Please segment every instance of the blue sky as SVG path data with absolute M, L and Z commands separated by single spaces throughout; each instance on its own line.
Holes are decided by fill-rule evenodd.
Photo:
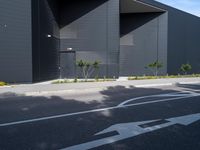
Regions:
M 172 6 L 179 9 L 195 15 L 200 17 L 200 0 L 158 0 L 156 1 L 161 2 L 170 6 Z

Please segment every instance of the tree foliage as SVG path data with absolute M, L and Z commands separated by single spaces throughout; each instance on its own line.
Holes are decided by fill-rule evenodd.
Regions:
M 97 74 L 98 77 L 98 73 L 100 62 L 98 61 L 90 62 L 88 61 L 80 60 L 78 61 L 77 62 L 77 66 L 81 69 L 82 75 L 86 81 L 89 77 L 90 77 L 93 72 L 94 74 L 94 70 Z
M 155 62 L 148 64 L 147 68 L 148 68 L 153 72 L 154 76 L 158 76 L 159 70 L 159 69 L 163 67 L 163 64 L 161 62 L 157 61 L 155 61 Z
M 188 63 L 186 64 L 182 64 L 180 68 L 181 71 L 185 74 L 187 74 L 191 69 L 192 71 L 192 66 Z

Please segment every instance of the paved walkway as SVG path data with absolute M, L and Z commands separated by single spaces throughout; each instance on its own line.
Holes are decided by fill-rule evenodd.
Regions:
M 171 79 L 161 79 L 141 80 L 123 81 L 103 82 L 96 82 L 80 83 L 76 83 L 56 84 L 47 83 L 41 84 L 43 83 L 36 84 L 18 85 L 7 87 L 1 87 L 0 90 L 0 94 L 11 93 L 21 94 L 25 94 L 43 93 L 53 92 L 64 91 L 72 92 L 73 91 L 77 92 L 81 90 L 95 90 L 93 89 L 99 90 L 104 89 L 110 87 L 118 86 L 131 87 L 147 87 L 164 86 L 168 86 L 176 84 L 195 84 L 200 83 L 200 78 L 175 78 Z

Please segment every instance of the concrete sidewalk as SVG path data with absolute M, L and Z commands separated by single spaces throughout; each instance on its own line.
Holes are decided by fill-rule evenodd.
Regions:
M 56 84 L 47 83 L 41 84 L 43 83 L 36 84 L 18 85 L 7 87 L 1 87 L 0 90 L 0 94 L 10 93 L 19 94 L 35 94 L 40 93 L 40 94 L 44 93 L 59 92 L 77 92 L 87 90 L 100 90 L 105 89 L 109 87 L 121 86 L 126 87 L 149 87 L 164 86 L 168 86 L 176 84 L 196 84 L 200 83 L 200 78 L 174 78 L 172 79 L 160 79 L 142 80 L 122 81 L 102 82 L 94 82 L 80 83 L 76 83 Z

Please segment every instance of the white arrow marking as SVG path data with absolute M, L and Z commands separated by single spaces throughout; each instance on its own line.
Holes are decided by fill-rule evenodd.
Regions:
M 77 145 L 62 149 L 63 150 L 86 150 L 112 143 L 122 140 L 137 136 L 145 133 L 151 132 L 177 124 L 186 126 L 191 124 L 199 120 L 200 120 L 200 113 L 196 114 L 195 114 L 184 116 L 166 119 L 166 121 L 170 121 L 169 122 L 158 125 L 156 125 L 149 127 L 144 128 L 139 125 L 143 125 L 157 121 L 157 120 L 144 121 L 140 122 L 125 123 L 119 124 L 114 125 L 94 135 L 100 135 L 116 131 L 118 132 L 118 135 L 116 135 L 109 137 L 81 144 Z
M 174 118 L 166 119 L 166 120 L 174 123 L 175 124 L 185 125 L 186 126 L 198 121 L 199 119 L 200 121 L 200 113 L 196 114 L 195 114 L 184 116 Z

